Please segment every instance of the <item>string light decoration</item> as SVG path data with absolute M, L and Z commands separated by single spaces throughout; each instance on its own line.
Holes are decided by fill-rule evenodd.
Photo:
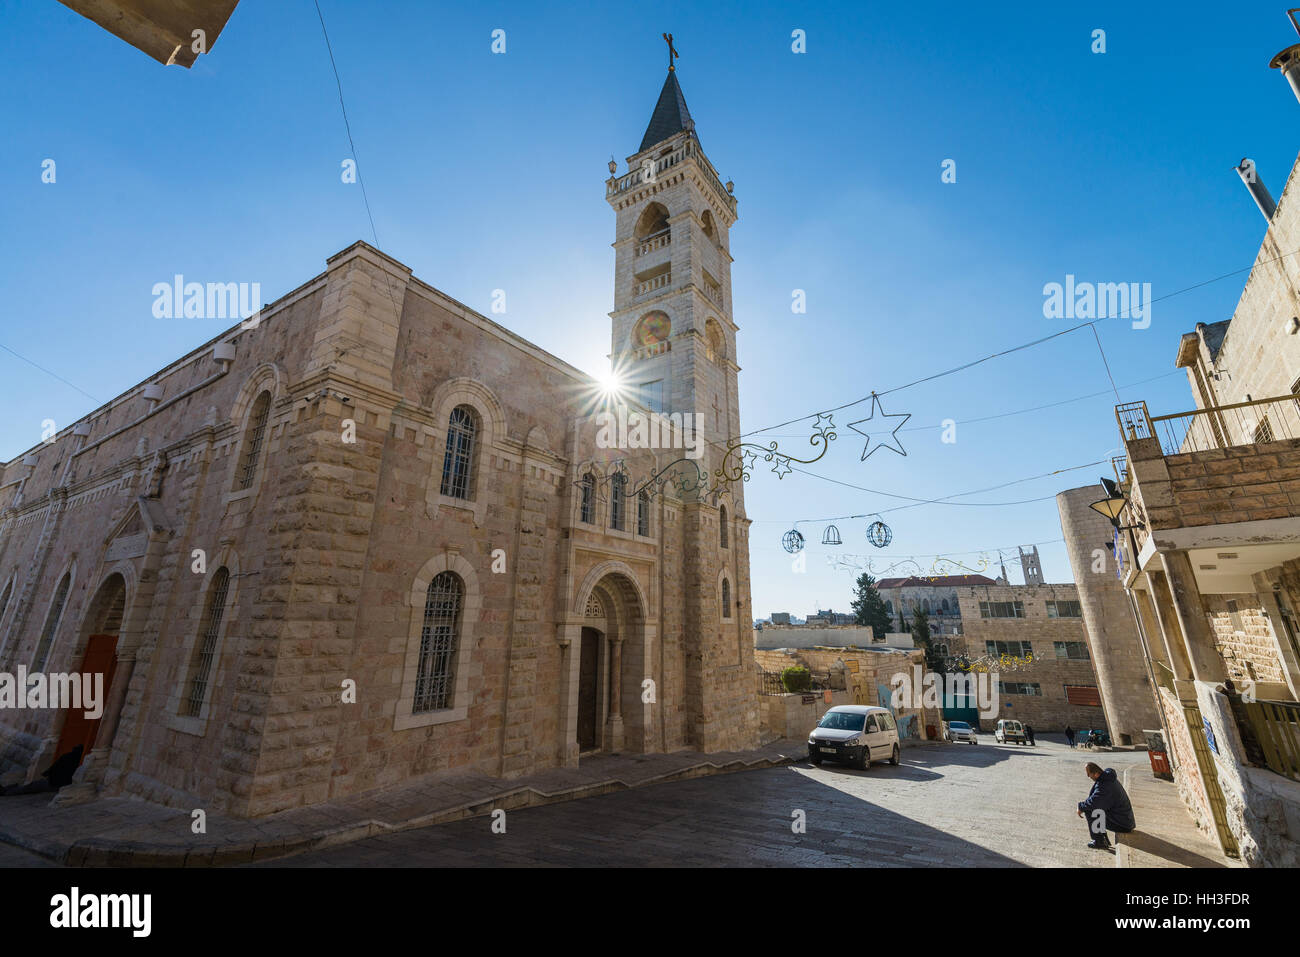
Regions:
M 784 534 L 782 538 L 782 546 L 788 553 L 793 554 L 800 552 L 804 548 L 805 542 L 804 536 L 796 529 L 791 529 Z
M 777 440 L 765 445 L 741 441 L 733 442 L 725 448 L 718 467 L 711 474 L 694 459 L 681 457 L 656 470 L 642 482 L 633 482 L 622 458 L 611 464 L 607 472 L 595 481 L 602 487 L 610 484 L 614 474 L 623 474 L 622 493 L 625 498 L 633 498 L 643 493 L 652 497 L 662 493 L 668 485 L 682 500 L 702 502 L 728 491 L 734 483 L 749 481 L 759 456 L 772 464 L 772 470 L 781 480 L 793 470 L 792 463 L 812 465 L 824 457 L 836 435 L 833 419 L 829 413 L 817 413 L 809 443 L 816 449 L 821 449 L 816 455 L 805 460 L 781 451 Z M 585 466 L 579 472 L 579 485 L 587 471 L 597 472 L 604 471 Z
M 849 423 L 848 428 L 867 438 L 859 461 L 864 461 L 876 451 L 883 447 L 888 448 L 905 457 L 907 454 L 897 434 L 907 420 L 911 417 L 910 413 L 889 414 L 884 412 L 877 393 L 871 392 L 872 411 L 868 416 L 862 419 Z M 875 419 L 878 412 L 883 419 L 901 419 L 891 431 L 889 441 L 879 442 L 872 447 L 870 434 L 855 427 L 861 424 Z
M 842 540 L 838 528 L 834 525 L 828 525 L 824 533 L 822 541 L 823 545 L 837 546 L 842 544 Z
M 892 540 L 892 530 L 881 520 L 878 519 L 872 523 L 868 527 L 866 535 L 869 542 L 877 548 L 883 548 L 888 546 Z

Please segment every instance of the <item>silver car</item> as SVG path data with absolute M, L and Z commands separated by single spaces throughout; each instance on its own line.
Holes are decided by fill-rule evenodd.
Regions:
M 946 739 L 950 742 L 967 742 L 973 745 L 978 744 L 977 731 L 965 721 L 949 721 L 947 725 Z

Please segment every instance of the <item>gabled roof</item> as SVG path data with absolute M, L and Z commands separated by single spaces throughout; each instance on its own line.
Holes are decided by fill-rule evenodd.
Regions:
M 878 589 L 890 589 L 902 587 L 934 587 L 957 586 L 990 585 L 997 584 L 994 580 L 982 575 L 939 576 L 932 578 L 915 577 L 899 578 L 889 578 L 878 581 L 875 586 Z
M 642 152 L 682 131 L 693 128 L 693 123 L 680 86 L 677 80 L 675 71 L 669 71 L 651 119 L 638 151 Z

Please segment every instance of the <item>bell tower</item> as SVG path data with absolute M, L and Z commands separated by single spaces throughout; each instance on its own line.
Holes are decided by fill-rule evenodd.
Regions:
M 736 219 L 736 200 L 703 151 L 673 65 L 669 70 L 639 149 L 627 158 L 627 172 L 616 176 L 617 164 L 611 160 L 605 195 L 616 214 L 614 309 L 612 313 L 612 362 L 631 394 L 654 411 L 669 413 L 700 413 L 704 439 L 713 444 L 699 464 L 720 465 L 720 448 L 740 433 L 737 398 L 736 325 L 732 319 L 729 232 Z
M 611 159 L 605 195 L 616 215 L 614 308 L 612 312 L 611 361 L 629 396 L 653 411 L 686 417 L 700 430 L 702 456 L 696 463 L 714 483 L 725 449 L 739 437 L 737 327 L 733 320 L 729 233 L 738 216 L 730 182 L 724 185 L 703 149 L 676 73 L 671 35 L 667 34 L 671 64 L 638 151 L 629 156 L 624 174 Z M 668 659 L 679 661 L 686 741 L 705 751 L 756 747 L 759 733 L 758 707 L 752 680 L 752 628 L 748 541 L 742 481 L 734 481 L 701 500 L 687 496 L 664 506 L 663 561 L 672 565 L 671 583 L 666 585 L 661 633 Z

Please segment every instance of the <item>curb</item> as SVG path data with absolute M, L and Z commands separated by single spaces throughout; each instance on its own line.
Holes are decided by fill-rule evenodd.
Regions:
M 317 831 L 303 836 L 191 847 L 90 838 L 75 841 L 70 845 L 27 837 L 0 826 L 0 843 L 10 844 L 70 867 L 220 867 L 240 865 L 348 844 L 378 835 L 438 825 L 486 815 L 498 809 L 514 810 L 580 799 L 653 785 L 713 775 L 783 766 L 801 759 L 795 754 L 751 760 L 738 759 L 721 764 L 706 761 L 671 770 L 631 784 L 617 777 L 549 792 L 528 784 L 392 824 L 371 818 Z

